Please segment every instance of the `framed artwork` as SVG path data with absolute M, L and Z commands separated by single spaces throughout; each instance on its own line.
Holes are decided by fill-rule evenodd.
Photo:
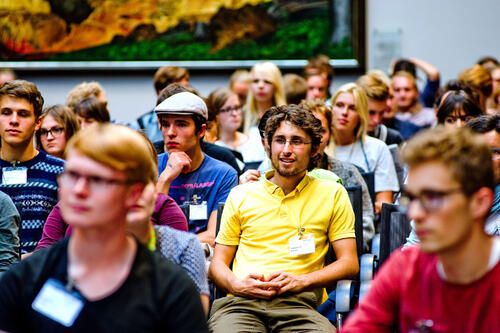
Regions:
M 264 59 L 273 61 L 280 67 L 303 67 L 309 57 L 319 54 L 330 56 L 335 67 L 362 69 L 365 63 L 365 0 L 117 0 L 8 0 L 0 2 L 0 67 L 24 69 L 87 69 L 131 68 L 138 69 L 156 68 L 167 64 L 199 69 L 248 67 Z

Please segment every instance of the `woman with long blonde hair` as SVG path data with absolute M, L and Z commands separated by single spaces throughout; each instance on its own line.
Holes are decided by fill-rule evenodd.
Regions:
M 259 137 L 257 126 L 258 122 L 262 116 L 270 107 L 274 106 L 285 105 L 286 101 L 284 91 L 281 72 L 277 66 L 270 62 L 261 62 L 253 66 L 250 73 L 251 77 L 251 81 L 245 106 L 244 107 L 244 133 L 252 136 L 251 130 Z
M 341 86 L 335 93 L 331 101 L 333 120 L 332 118 L 333 135 L 335 146 L 335 158 L 345 162 L 349 162 L 361 168 L 366 172 L 373 172 L 375 177 L 375 191 L 376 195 L 375 204 L 375 212 L 380 213 L 382 202 L 392 203 L 392 198 L 393 192 L 399 192 L 399 186 L 394 164 L 391 154 L 386 144 L 382 141 L 367 135 L 368 113 L 368 104 L 367 97 L 363 89 L 354 83 L 348 83 Z

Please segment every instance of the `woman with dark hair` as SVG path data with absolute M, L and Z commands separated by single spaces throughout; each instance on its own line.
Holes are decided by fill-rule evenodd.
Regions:
M 217 117 L 218 129 L 218 140 L 214 142 L 216 144 L 241 153 L 244 163 L 257 162 L 263 161 L 266 157 L 264 149 L 259 138 L 253 138 L 238 131 L 242 124 L 243 116 L 242 111 L 242 107 L 236 94 L 227 88 L 221 88 L 212 92 L 207 99 L 207 103 L 209 110 L 213 110 Z
M 94 97 L 90 97 L 82 100 L 74 107 L 74 111 L 76 115 L 82 129 L 93 123 L 103 123 L 110 122 L 110 115 L 108 110 L 106 104 L 102 102 L 98 99 Z
M 63 158 L 63 156 L 67 141 L 80 129 L 79 123 L 73 111 L 67 107 L 62 105 L 54 105 L 43 110 L 41 116 L 41 126 L 36 132 L 37 149 L 40 149 L 51 155 L 61 158 Z
M 446 127 L 463 127 L 467 121 L 468 121 L 484 114 L 482 110 L 471 95 L 466 93 L 464 90 L 456 90 L 454 91 L 450 91 L 444 94 L 441 102 L 437 110 L 437 114 L 438 124 L 443 125 Z

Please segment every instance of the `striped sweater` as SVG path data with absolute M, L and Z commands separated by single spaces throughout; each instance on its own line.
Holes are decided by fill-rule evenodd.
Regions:
M 16 168 L 23 167 L 27 167 L 27 183 L 23 184 L 0 184 L 0 190 L 9 195 L 19 212 L 22 220 L 21 241 L 22 253 L 32 252 L 41 238 L 44 224 L 48 215 L 57 202 L 57 198 L 58 187 L 56 178 L 58 174 L 63 171 L 64 161 L 39 150 L 39 154 L 31 160 L 16 164 Z M 13 167 L 10 162 L 0 159 L 0 176 L 2 176 L 5 167 Z

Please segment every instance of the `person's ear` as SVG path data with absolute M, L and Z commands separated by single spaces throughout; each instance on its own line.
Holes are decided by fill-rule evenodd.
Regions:
M 35 122 L 35 131 L 39 130 L 41 126 L 42 122 L 42 117 L 38 117 Z
M 125 199 L 125 205 L 127 209 L 131 208 L 132 206 L 136 205 L 137 201 L 140 199 L 144 189 L 144 185 L 140 183 L 136 183 L 131 185 L 130 185 L 127 193 L 127 197 Z
M 469 201 L 471 214 L 474 219 L 482 219 L 489 215 L 490 210 L 493 202 L 494 196 L 494 191 L 487 187 L 483 187 L 478 190 L 471 196 Z
M 197 135 L 199 139 L 202 139 L 203 138 L 205 134 L 207 129 L 207 125 L 202 123 L 201 128 Z

